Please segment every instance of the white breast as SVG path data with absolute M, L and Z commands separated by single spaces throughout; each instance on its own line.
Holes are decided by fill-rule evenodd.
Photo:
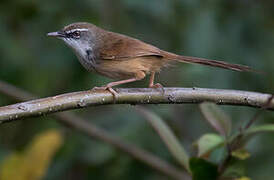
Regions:
M 72 48 L 78 58 L 78 59 L 83 66 L 89 71 L 94 70 L 94 69 L 96 66 L 96 60 L 93 51 L 93 44 L 89 44 L 86 42 L 84 42 L 84 43 L 78 40 L 68 38 L 64 38 L 65 43 L 71 48 Z

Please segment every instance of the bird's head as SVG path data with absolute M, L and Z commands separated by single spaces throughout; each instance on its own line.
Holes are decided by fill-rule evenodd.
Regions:
M 47 35 L 51 37 L 56 37 L 62 40 L 70 47 L 71 47 L 80 58 L 84 58 L 87 54 L 87 52 L 93 52 L 95 43 L 96 41 L 96 33 L 98 29 L 95 25 L 81 22 L 82 23 L 74 23 L 64 27 L 64 28 L 58 31 L 48 33 Z

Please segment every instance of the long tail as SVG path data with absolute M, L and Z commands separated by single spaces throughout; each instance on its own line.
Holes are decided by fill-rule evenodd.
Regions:
M 253 72 L 257 72 L 256 71 L 249 67 L 244 65 L 234 64 L 232 64 L 220 61 L 212 60 L 201 58 L 186 56 L 177 55 L 172 53 L 168 53 L 166 57 L 169 59 L 178 61 L 188 63 L 194 63 L 199 64 L 216 67 L 220 68 L 227 69 L 235 71 Z

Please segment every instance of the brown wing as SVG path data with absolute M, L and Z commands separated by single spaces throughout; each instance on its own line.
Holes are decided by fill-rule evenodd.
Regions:
M 156 47 L 153 46 L 145 43 L 139 40 L 123 35 L 116 33 L 108 32 L 105 36 L 101 37 L 104 45 L 100 48 L 100 55 L 99 53 L 100 58 L 107 60 L 119 60 L 137 57 L 146 56 L 158 56 L 162 57 L 161 52 L 161 50 Z

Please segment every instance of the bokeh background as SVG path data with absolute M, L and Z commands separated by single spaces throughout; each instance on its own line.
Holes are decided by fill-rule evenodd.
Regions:
M 274 85 L 274 1 L 238 0 L 117 0 L 57 0 L 38 1 L 30 0 L 1 0 L 0 5 L 0 79 L 15 85 L 39 96 L 43 97 L 76 91 L 85 90 L 108 83 L 111 80 L 96 74 L 86 72 L 70 49 L 65 46 L 60 40 L 46 37 L 46 33 L 57 30 L 68 24 L 81 21 L 90 22 L 109 30 L 125 34 L 155 45 L 160 48 L 179 54 L 222 60 L 229 62 L 248 65 L 256 69 L 264 71 L 264 75 L 234 72 L 197 65 L 182 64 L 162 71 L 156 80 L 165 86 L 176 87 L 195 87 L 233 89 L 273 93 Z M 50 116 L 36 118 L 0 125 L 0 164 L 11 152 L 23 150 L 34 136 L 47 129 L 55 128 L 64 130 L 65 134 L 64 144 L 55 155 L 44 178 L 48 180 L 57 179 L 168 179 L 147 166 L 120 152 L 102 142 L 90 139 L 74 131 L 65 128 Z M 143 117 L 139 115 L 131 105 L 111 105 L 113 106 L 93 107 L 73 111 L 125 141 L 133 143 L 178 166 L 160 139 Z M 157 113 L 166 121 L 189 151 L 193 151 L 192 142 L 203 134 L 212 131 L 205 122 L 197 105 L 149 105 L 145 107 Z M 249 176 L 255 179 L 262 179 L 269 180 L 274 178 L 274 158 L 273 153 L 274 147 L 273 134 L 265 134 L 256 138 L 249 143 L 248 148 L 252 155 L 248 162 L 247 171 Z M 258 110 L 246 107 L 239 107 L 223 106 L 222 108 L 232 117 L 234 130 L 238 130 L 240 125 L 252 118 Z M 273 122 L 274 114 L 266 111 L 259 119 L 258 123 Z M 143 81 L 125 85 L 124 87 L 147 87 L 148 79 Z M 0 106 L 16 102 L 0 94 Z

